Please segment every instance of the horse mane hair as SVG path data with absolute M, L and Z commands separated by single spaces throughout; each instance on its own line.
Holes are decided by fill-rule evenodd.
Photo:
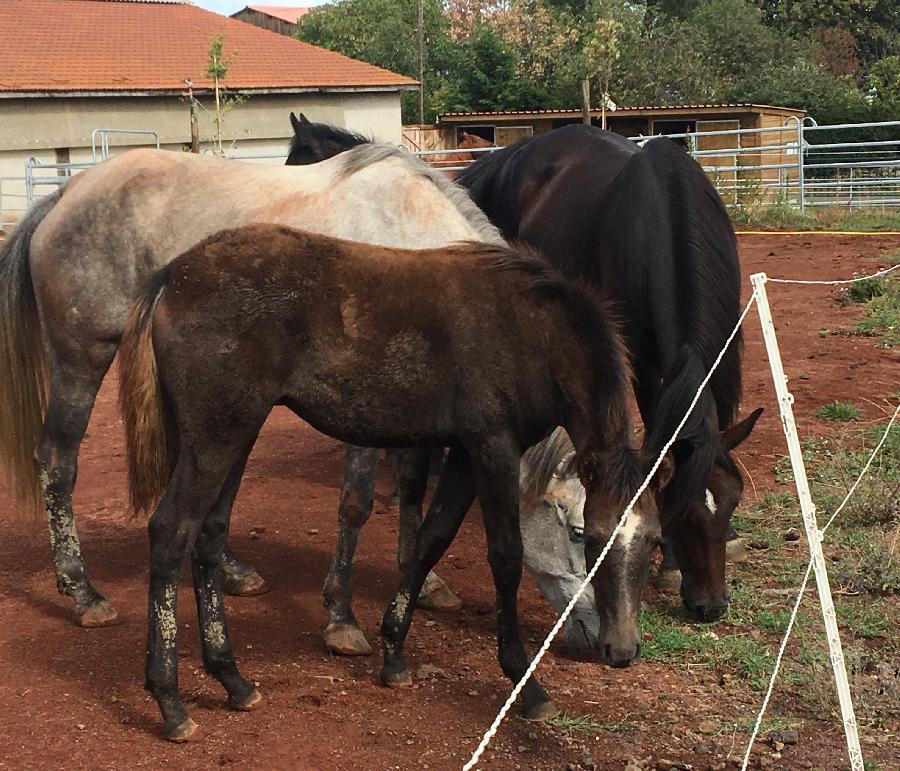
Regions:
M 350 130 L 334 126 L 326 123 L 307 122 L 304 129 L 310 132 L 318 139 L 333 142 L 349 148 L 373 142 L 372 138 Z M 303 140 L 295 133 L 291 140 L 289 155 L 300 149 Z
M 405 164 L 414 175 L 432 182 L 438 190 L 446 196 L 459 212 L 473 227 L 484 242 L 505 247 L 506 242 L 498 230 L 469 196 L 467 192 L 440 172 L 432 168 L 408 151 L 389 144 L 375 143 L 367 143 L 353 148 L 340 155 L 341 163 L 339 175 L 343 177 L 349 176 L 379 162 L 393 158 Z
M 487 247 L 483 244 L 472 244 L 477 247 L 487 269 L 501 271 L 515 271 L 527 277 L 526 290 L 562 309 L 568 316 L 574 328 L 582 331 L 583 339 L 589 348 L 595 379 L 602 393 L 605 410 L 602 421 L 606 434 L 602 440 L 604 446 L 599 449 L 603 467 L 600 472 L 611 482 L 611 486 L 623 494 L 633 492 L 642 479 L 640 459 L 630 446 L 630 422 L 628 398 L 633 378 L 629 354 L 622 334 L 619 318 L 613 306 L 590 287 L 572 281 L 541 257 L 538 251 L 526 245 L 517 244 L 515 249 L 508 247 Z M 553 446 L 542 451 L 543 463 L 540 479 L 535 486 L 542 485 L 541 494 L 549 481 L 548 467 L 554 457 L 551 450 L 562 451 L 561 438 L 552 436 Z
M 549 436 L 527 450 L 522 457 L 520 469 L 520 495 L 529 498 L 539 498 L 545 493 L 554 475 L 570 476 L 575 473 L 576 451 L 566 430 L 562 427 L 557 427 Z
M 670 204 L 667 226 L 673 257 L 677 265 L 675 293 L 686 300 L 678 304 L 682 334 L 682 348 L 663 376 L 662 388 L 648 432 L 647 446 L 656 451 L 669 439 L 740 315 L 740 280 L 738 250 L 732 226 L 721 199 L 701 169 L 671 140 L 657 139 L 649 142 L 634 158 L 668 187 Z M 740 474 L 720 442 L 718 431 L 731 426 L 736 418 L 742 389 L 741 376 L 742 335 L 739 331 L 684 427 L 675 446 L 676 475 L 666 493 L 667 500 L 674 502 L 674 510 L 702 495 L 712 466 L 717 463 L 738 479 Z M 715 424 L 709 419 L 714 413 Z

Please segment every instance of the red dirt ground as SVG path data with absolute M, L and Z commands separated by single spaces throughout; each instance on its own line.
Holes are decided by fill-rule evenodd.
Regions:
M 509 692 L 495 659 L 493 592 L 479 518 L 471 514 L 439 570 L 466 603 L 458 615 L 417 614 L 408 642 L 410 667 L 432 664 L 439 671 L 399 692 L 377 685 L 379 658 L 343 659 L 324 654 L 319 634 L 326 620 L 320 593 L 334 540 L 342 458 L 340 447 L 279 409 L 271 417 L 254 451 L 233 517 L 233 546 L 265 575 L 273 590 L 261 598 L 228 600 L 232 638 L 244 673 L 259 683 L 266 702 L 253 714 L 228 711 L 220 686 L 201 672 L 192 594 L 183 581 L 180 597 L 181 688 L 203 733 L 199 741 L 180 747 L 162 741 L 158 709 L 141 687 L 145 637 L 146 525 L 126 519 L 122 428 L 114 400 L 114 382 L 107 382 L 100 396 L 82 452 L 76 504 L 84 552 L 92 577 L 125 617 L 123 626 L 85 631 L 70 624 L 70 602 L 56 594 L 44 532 L 9 523 L 12 503 L 6 494 L 0 500 L 0 768 L 111 767 L 460 768 Z M 729 729 L 706 739 L 708 753 L 694 753 L 701 720 L 726 725 L 758 704 L 758 693 L 719 687 L 720 673 L 639 662 L 628 670 L 613 671 L 597 663 L 571 661 L 557 645 L 538 671 L 560 708 L 610 725 L 628 718 L 638 729 L 583 738 L 552 727 L 511 719 L 505 723 L 482 765 L 493 768 L 564 768 L 569 764 L 621 769 L 630 758 L 641 767 L 667 768 L 666 759 L 701 768 L 734 768 L 745 741 Z M 868 419 L 884 418 L 883 400 L 898 389 L 897 354 L 880 349 L 870 337 L 819 336 L 819 329 L 850 329 L 860 314 L 859 306 L 834 306 L 831 288 L 770 285 L 769 291 L 801 432 L 823 430 L 813 413 L 823 402 L 852 398 Z M 799 278 L 842 278 L 879 269 L 878 255 L 900 246 L 900 237 L 741 236 L 744 271 Z M 396 513 L 387 511 L 388 476 L 382 477 L 375 515 L 361 538 L 356 573 L 356 610 L 371 642 L 395 581 Z M 768 412 L 740 454 L 759 494 L 773 484 L 772 466 L 785 450 L 755 310 L 746 321 L 745 410 L 764 404 Z M 836 722 L 824 722 L 801 731 L 800 747 L 785 749 L 786 767 L 844 767 L 843 735 Z M 527 577 L 520 594 L 525 633 L 534 649 L 555 618 Z

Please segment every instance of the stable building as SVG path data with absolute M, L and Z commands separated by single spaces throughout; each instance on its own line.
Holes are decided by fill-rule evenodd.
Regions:
M 230 16 L 233 18 L 284 35 L 293 37 L 297 31 L 299 18 L 309 12 L 310 7 L 298 6 L 249 5 Z
M 82 163 L 92 161 L 92 133 L 96 129 L 154 132 L 163 148 L 181 151 L 191 143 L 191 115 L 188 82 L 199 105 L 198 122 L 202 150 L 208 150 L 215 135 L 213 85 L 206 73 L 211 39 L 222 34 L 228 70 L 222 84 L 237 101 L 224 115 L 223 138 L 229 154 L 251 156 L 284 155 L 292 133 L 289 112 L 303 112 L 310 120 L 321 121 L 370 135 L 379 140 L 400 143 L 402 130 L 400 100 L 402 92 L 419 87 L 412 79 L 252 25 L 173 0 L 1 0 L 0 5 L 0 226 L 11 224 L 24 209 L 25 159 L 35 157 L 42 163 Z M 157 141 L 147 134 L 110 133 L 107 140 L 112 152 Z
M 785 182 L 794 172 L 778 168 L 797 163 L 796 137 L 797 125 L 807 116 L 804 109 L 748 103 L 712 104 L 619 107 L 606 112 L 607 129 L 626 137 L 648 137 L 660 134 L 698 134 L 700 135 L 675 139 L 696 154 L 718 188 L 730 190 L 730 201 L 744 187 L 750 191 L 759 186 Z M 456 112 L 439 114 L 436 125 L 430 127 L 404 126 L 404 141 L 409 147 L 456 148 L 463 133 L 476 135 L 498 146 L 506 146 L 524 137 L 546 133 L 566 125 L 583 122 L 582 109 L 550 109 L 546 110 L 514 110 L 491 112 Z M 591 124 L 600 127 L 602 118 L 599 108 L 591 111 Z M 719 132 L 707 136 L 702 132 Z M 739 129 L 751 131 L 738 134 Z

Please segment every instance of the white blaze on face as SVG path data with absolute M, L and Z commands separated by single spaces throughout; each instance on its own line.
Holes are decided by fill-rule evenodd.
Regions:
M 716 514 L 717 508 L 716 502 L 714 497 L 712 493 L 708 488 L 705 492 L 706 496 L 706 506 L 710 513 L 714 515 Z
M 623 605 L 623 609 L 626 616 L 630 616 L 632 612 L 631 598 L 628 589 L 629 564 L 632 556 L 632 546 L 640 525 L 639 517 L 635 511 L 630 512 L 618 534 L 619 541 L 624 553 L 622 560 L 620 595 Z

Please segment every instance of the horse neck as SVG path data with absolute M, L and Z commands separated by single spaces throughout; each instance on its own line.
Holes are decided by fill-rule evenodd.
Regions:
M 553 377 L 562 397 L 566 419 L 565 427 L 570 435 L 576 451 L 581 452 L 590 446 L 598 450 L 630 447 L 633 439 L 628 400 L 628 378 L 619 376 L 619 367 L 625 367 L 623 362 L 609 361 L 592 341 L 585 340 L 582 332 L 581 336 L 568 336 L 566 345 L 562 346 L 551 342 L 550 360 Z

